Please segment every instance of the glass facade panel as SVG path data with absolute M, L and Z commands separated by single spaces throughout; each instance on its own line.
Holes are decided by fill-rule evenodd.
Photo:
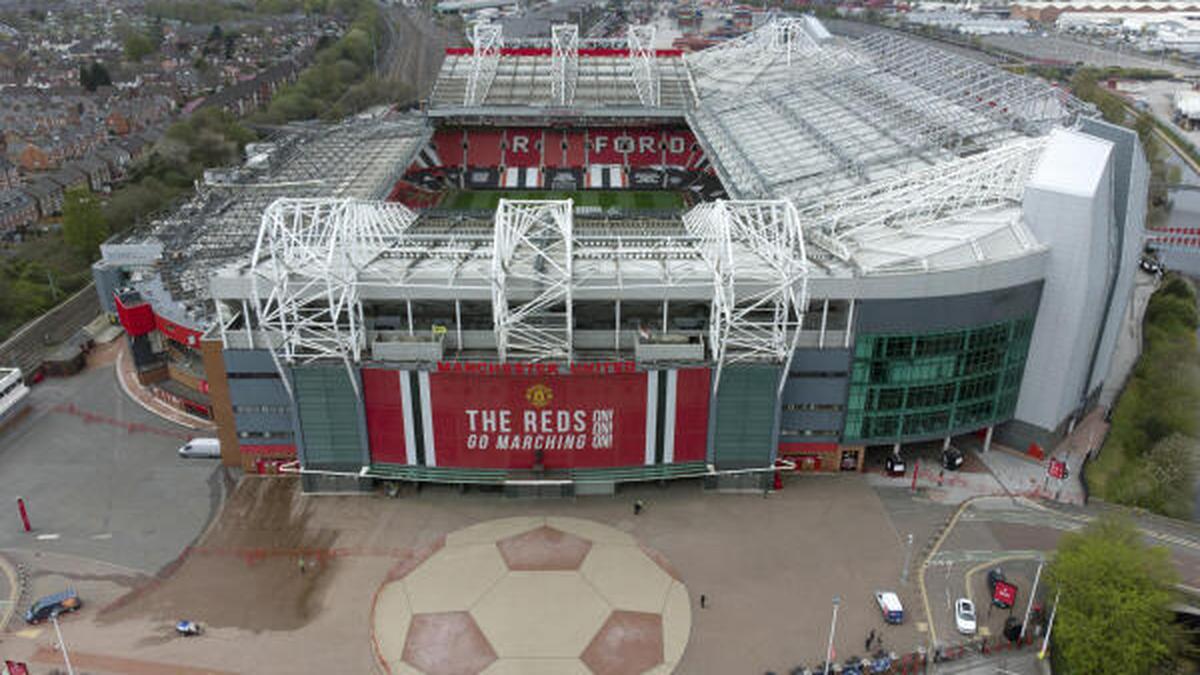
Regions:
M 1033 317 L 949 332 L 901 335 L 863 334 L 856 339 L 843 441 L 899 442 L 912 438 L 937 436 L 976 428 L 1011 418 L 1014 411 L 1032 332 Z

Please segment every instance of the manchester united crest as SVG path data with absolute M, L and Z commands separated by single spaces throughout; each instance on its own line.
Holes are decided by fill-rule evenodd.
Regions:
M 553 393 L 550 387 L 539 383 L 528 388 L 525 393 L 525 397 L 530 404 L 536 408 L 542 408 L 549 404 L 553 397 Z

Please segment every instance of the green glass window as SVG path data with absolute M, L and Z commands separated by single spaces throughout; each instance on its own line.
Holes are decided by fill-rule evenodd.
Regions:
M 962 432 L 1010 418 L 1014 412 L 1034 320 L 1030 317 L 956 331 L 904 335 L 870 334 L 858 336 L 855 347 L 843 440 L 890 442 Z

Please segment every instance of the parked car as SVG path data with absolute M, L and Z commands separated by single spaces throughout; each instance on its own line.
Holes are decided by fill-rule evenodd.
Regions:
M 24 619 L 28 624 L 38 624 L 66 612 L 73 612 L 82 607 L 82 601 L 73 589 L 40 598 L 32 604 L 25 614 Z
M 182 458 L 221 458 L 219 438 L 193 438 L 178 449 L 178 455 Z
M 955 603 L 955 620 L 956 628 L 960 634 L 967 635 L 974 635 L 977 629 L 977 624 L 975 610 L 973 603 L 969 599 L 963 598 L 959 598 Z
M 906 465 L 904 459 L 897 454 L 889 454 L 884 463 L 885 473 L 890 476 L 903 476 L 906 472 Z
M 896 593 L 888 591 L 877 591 L 874 595 L 877 604 L 886 623 L 893 624 L 900 624 L 903 622 L 904 614 L 902 605 Z
M 988 571 L 987 576 L 988 585 L 990 593 L 994 594 L 996 583 L 1001 581 L 1005 581 L 1006 579 L 1001 567 L 994 567 Z
M 942 452 L 941 464 L 944 469 L 952 471 L 958 470 L 963 464 L 965 460 L 963 453 L 957 448 L 952 446 Z

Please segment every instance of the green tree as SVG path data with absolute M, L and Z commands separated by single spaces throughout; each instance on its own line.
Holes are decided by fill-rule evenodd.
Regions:
M 79 70 L 80 84 L 88 91 L 94 91 L 99 87 L 112 85 L 111 77 L 104 65 L 98 62 L 93 62 L 90 66 L 86 65 L 81 65 Z
M 131 31 L 125 37 L 123 43 L 123 49 L 125 57 L 130 61 L 136 62 L 140 62 L 147 56 L 157 51 L 157 44 L 147 35 L 141 32 Z
M 1057 592 L 1059 599 L 1053 633 L 1053 649 L 1057 671 L 1077 675 L 1133 675 L 1169 672 L 1184 646 L 1169 607 L 1174 599 L 1173 587 L 1179 580 L 1165 548 L 1148 546 L 1130 521 L 1106 516 L 1079 532 L 1064 534 L 1047 574 L 1051 596 Z
M 66 191 L 63 207 L 63 234 L 65 242 L 79 255 L 91 261 L 97 254 L 99 245 L 108 237 L 108 230 L 99 201 L 87 188 L 79 187 Z

